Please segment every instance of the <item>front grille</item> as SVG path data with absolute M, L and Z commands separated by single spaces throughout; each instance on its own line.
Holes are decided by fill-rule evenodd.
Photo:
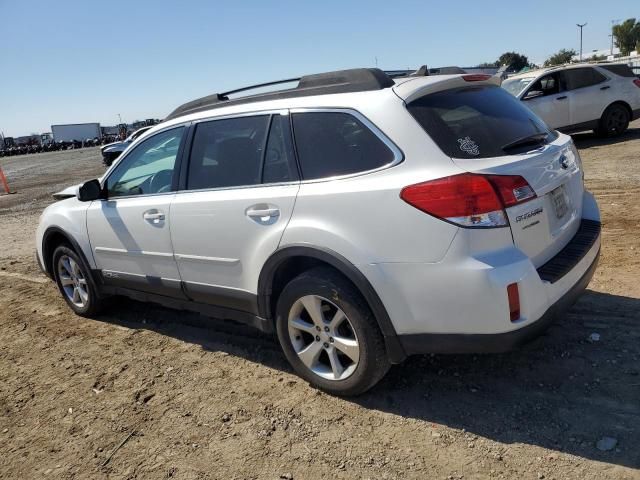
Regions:
M 554 283 L 560 279 L 575 267 L 591 248 L 600 234 L 601 228 L 600 222 L 583 219 L 577 232 L 570 242 L 555 256 L 546 263 L 536 270 L 542 280 Z

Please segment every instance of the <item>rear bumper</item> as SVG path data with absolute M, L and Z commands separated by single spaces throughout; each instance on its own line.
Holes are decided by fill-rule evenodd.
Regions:
M 499 353 L 508 351 L 518 347 L 537 337 L 547 329 L 554 321 L 556 317 L 570 308 L 585 290 L 594 274 L 599 260 L 600 250 L 598 241 L 597 252 L 595 257 L 587 269 L 577 282 L 537 320 L 519 329 L 507 332 L 494 334 L 420 334 L 398 335 L 399 340 L 407 355 L 427 353 Z

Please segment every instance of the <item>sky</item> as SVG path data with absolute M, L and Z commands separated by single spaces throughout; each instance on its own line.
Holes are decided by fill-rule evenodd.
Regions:
M 50 131 L 51 124 L 98 122 L 105 126 L 119 123 L 118 113 L 125 122 L 148 118 L 162 118 L 181 103 L 212 93 L 262 82 L 339 69 L 377 66 L 384 69 L 414 68 L 426 64 L 432 67 L 451 65 L 470 66 L 497 59 L 504 51 L 518 51 L 537 64 L 561 48 L 579 49 L 578 23 L 587 23 L 583 35 L 583 51 L 608 48 L 612 20 L 640 17 L 639 0 L 599 2 L 582 0 L 519 2 L 512 0 L 404 1 L 264 0 L 260 1 L 150 0 L 0 0 L 0 131 L 6 136 L 17 136 Z

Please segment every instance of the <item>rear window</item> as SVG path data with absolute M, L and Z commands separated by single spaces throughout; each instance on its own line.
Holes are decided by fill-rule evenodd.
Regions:
M 557 134 L 549 129 L 532 111 L 522 105 L 520 101 L 500 87 L 491 85 L 481 85 L 447 90 L 427 95 L 412 102 L 407 106 L 409 111 L 445 154 L 455 158 L 487 158 L 522 152 L 532 148 L 532 143 L 523 140 L 534 136 L 537 142 L 550 142 L 556 138 Z M 521 148 L 511 148 L 515 144 L 521 144 Z

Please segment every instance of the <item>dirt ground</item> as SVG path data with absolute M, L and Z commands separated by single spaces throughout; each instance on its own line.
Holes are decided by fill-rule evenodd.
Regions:
M 422 356 L 395 367 L 377 387 L 359 398 L 341 399 L 315 391 L 291 372 L 274 339 L 241 326 L 126 300 L 115 301 L 108 312 L 94 321 L 72 315 L 52 283 L 39 273 L 33 259 L 33 236 L 40 212 L 51 200 L 50 193 L 102 173 L 99 152 L 93 149 L 0 159 L 1 164 L 17 194 L 0 197 L 0 479 L 40 478 L 311 479 L 322 478 L 361 479 L 640 479 L 640 121 L 622 138 L 604 141 L 587 134 L 573 136 L 584 160 L 588 188 L 598 196 L 604 222 L 601 264 L 585 296 L 542 337 L 517 352 L 499 355 Z

